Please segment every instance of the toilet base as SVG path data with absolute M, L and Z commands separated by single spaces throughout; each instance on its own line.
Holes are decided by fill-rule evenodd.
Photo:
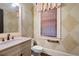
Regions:
M 45 53 L 42 53 L 39 55 L 44 56 L 51 56 Z
M 36 53 L 32 51 L 32 55 L 35 56 L 41 56 L 40 53 Z

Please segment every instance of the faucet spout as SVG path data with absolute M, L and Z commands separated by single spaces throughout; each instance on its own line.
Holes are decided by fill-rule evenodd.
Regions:
M 7 35 L 7 40 L 10 40 L 10 34 Z

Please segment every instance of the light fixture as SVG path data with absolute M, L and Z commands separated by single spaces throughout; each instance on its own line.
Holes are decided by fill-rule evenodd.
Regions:
M 18 18 L 19 16 L 19 3 L 12 3 L 11 6 L 14 10 L 15 8 L 15 11 L 17 15 Z
M 19 6 L 19 3 L 12 3 L 12 6 L 15 7 Z

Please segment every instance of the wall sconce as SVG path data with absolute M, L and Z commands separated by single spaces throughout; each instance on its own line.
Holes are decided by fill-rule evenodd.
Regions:
M 16 7 L 19 6 L 19 3 L 12 3 L 12 7 Z
M 19 3 L 12 3 L 11 6 L 17 9 L 16 10 L 17 17 L 19 17 Z

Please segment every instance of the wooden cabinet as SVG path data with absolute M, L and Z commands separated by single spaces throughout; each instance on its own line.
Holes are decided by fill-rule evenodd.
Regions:
M 21 46 L 21 54 L 24 56 L 30 56 L 31 54 L 31 41 L 30 40 L 28 41 L 26 42 L 28 43 L 24 42 L 22 43 Z
M 31 40 L 30 40 L 23 42 L 14 46 L 7 48 L 1 51 L 0 52 L 0 56 L 30 56 L 31 54 Z

